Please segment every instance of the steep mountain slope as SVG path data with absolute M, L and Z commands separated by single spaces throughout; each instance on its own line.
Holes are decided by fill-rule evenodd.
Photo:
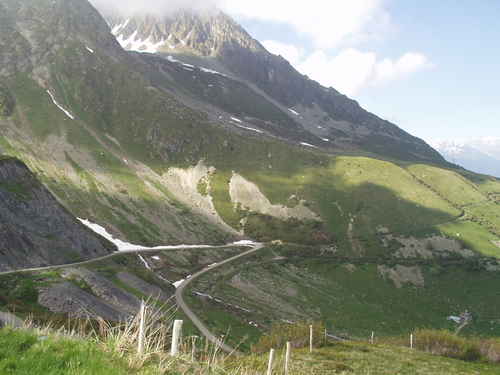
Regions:
M 459 140 L 439 140 L 431 141 L 432 146 L 436 148 L 448 161 L 455 163 L 475 172 L 480 173 L 487 174 L 500 177 L 500 139 L 496 138 L 485 138 L 481 139 Z
M 124 51 L 99 13 L 86 0 L 0 0 L 0 131 L 1 152 L 21 158 L 73 215 L 98 223 L 120 238 L 145 245 L 219 243 L 246 236 L 257 240 L 299 243 L 298 250 L 273 249 L 252 270 L 228 269 L 223 281 L 215 286 L 205 279 L 203 287 L 210 292 L 221 287 L 231 304 L 246 294 L 250 304 L 268 303 L 275 319 L 287 319 L 277 302 L 283 301 L 295 312 L 305 300 L 317 305 L 319 317 L 353 311 L 365 310 L 366 292 L 362 283 L 379 286 L 388 296 L 388 303 L 370 300 L 383 319 L 404 319 L 405 305 L 389 311 L 403 293 L 398 286 L 415 288 L 413 304 L 446 300 L 446 309 L 427 311 L 411 321 L 434 324 L 443 312 L 492 297 L 491 286 L 497 281 L 500 250 L 500 181 L 468 172 L 446 163 L 428 146 L 368 113 L 333 90 L 325 90 L 293 71 L 288 64 L 290 82 L 305 86 L 300 90 L 275 84 L 292 95 L 289 99 L 265 86 L 271 81 L 249 81 L 250 73 L 241 73 L 218 54 L 211 60 L 199 55 L 170 57 Z M 89 274 L 42 275 L 54 282 L 41 292 L 52 311 L 71 313 L 66 302 L 55 297 L 68 290 L 77 294 L 81 303 L 93 298 L 84 282 Z M 99 269 L 100 275 L 119 285 L 122 271 L 140 277 L 146 263 L 133 255 L 132 265 L 122 258 Z M 175 262 L 168 253 L 142 259 L 163 278 L 184 277 L 192 273 L 190 268 L 174 273 Z M 267 55 L 271 65 L 280 60 L 248 42 L 248 63 Z M 219 255 L 207 257 L 198 251 L 192 255 L 196 270 L 221 259 Z M 320 292 L 323 287 L 348 299 L 340 308 L 320 300 L 333 300 L 334 294 Z M 300 93 L 310 95 L 316 106 L 317 123 L 310 121 L 312 111 Z M 235 30 L 234 50 L 244 48 L 245 32 Z M 154 286 L 169 288 L 147 271 L 142 279 Z M 355 320 L 341 322 L 345 330 L 355 330 Z M 475 285 L 474 298 L 468 299 L 466 286 Z M 228 46 L 227 35 L 221 31 L 221 50 Z M 330 128 L 324 134 L 312 129 L 311 124 Z M 207 27 L 207 40 L 216 40 L 213 28 Z M 128 277 L 125 290 L 141 281 Z M 497 303 L 480 308 L 485 317 Z M 456 274 L 460 284 L 448 298 Z M 321 93 L 329 104 L 319 109 Z M 15 306 L 17 294 L 4 297 Z M 359 272 L 350 273 L 352 263 L 360 266 Z M 300 319 L 311 313 L 312 309 L 296 314 Z M 393 324 L 390 332 L 409 327 Z M 289 258 L 301 258 L 294 264 L 285 264 Z M 272 289 L 269 293 L 259 294 L 260 287 Z M 293 273 L 298 269 L 303 277 L 297 280 Z M 449 278 L 434 277 L 443 270 Z M 321 139 L 334 133 L 333 142 Z M 327 109 L 336 116 L 325 118 Z M 350 290 L 350 282 L 360 283 Z M 362 334 L 369 324 L 364 320 Z M 467 278 L 478 278 L 470 285 Z
M 269 101 L 279 103 L 283 112 L 309 132 L 317 136 L 312 144 L 327 148 L 338 148 L 346 150 L 362 150 L 399 159 L 443 162 L 442 157 L 421 140 L 411 136 L 396 126 L 364 110 L 354 101 L 341 94 L 332 88 L 326 88 L 300 74 L 283 58 L 271 54 L 228 16 L 214 9 L 205 12 L 179 11 L 164 17 L 157 15 L 140 15 L 129 18 L 121 16 L 118 12 L 109 15 L 108 20 L 117 39 L 125 49 L 146 52 L 178 56 L 180 60 L 198 65 L 207 66 L 227 72 L 248 84 L 250 90 L 264 93 Z
M 267 240 L 280 239 L 310 244 L 334 243 L 342 252 L 379 253 L 385 251 L 378 238 L 383 227 L 391 232 L 414 233 L 436 230 L 437 226 L 463 218 L 461 205 L 450 203 L 446 196 L 416 177 L 408 169 L 409 164 L 358 157 L 334 157 L 311 145 L 318 138 L 282 110 L 283 106 L 262 92 L 225 74 L 148 54 L 126 53 L 114 39 L 104 20 L 88 3 L 68 1 L 38 2 L 2 0 L 3 13 L 10 20 L 2 37 L 6 46 L 15 37 L 22 48 L 2 50 L 2 92 L 9 109 L 0 119 L 1 144 L 5 151 L 26 161 L 52 190 L 77 216 L 91 219 L 132 242 L 145 244 L 220 242 L 241 234 Z M 493 181 L 483 178 L 471 189 L 479 189 L 483 183 L 495 190 Z M 487 240 L 488 246 L 479 250 L 494 253 L 496 246 Z M 247 35 L 240 29 L 236 29 L 235 41 Z M 217 14 L 223 25 L 235 25 Z M 223 32 L 221 46 L 226 46 L 227 34 Z M 429 149 L 420 156 L 424 158 L 434 153 Z M 475 248 L 475 237 L 470 237 L 470 246 Z M 403 160 L 415 157 L 405 153 Z M 484 228 L 486 238 L 493 234 Z M 241 48 L 244 42 L 233 42 Z
M 114 245 L 97 236 L 82 225 L 69 212 L 64 209 L 26 167 L 23 163 L 15 159 L 0 157 L 0 272 L 14 269 L 72 262 L 103 256 L 115 250 Z

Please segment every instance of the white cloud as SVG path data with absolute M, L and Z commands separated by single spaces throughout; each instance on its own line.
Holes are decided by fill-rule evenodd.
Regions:
M 302 73 L 328 87 L 332 87 L 349 96 L 355 95 L 364 88 L 371 86 L 379 86 L 408 76 L 419 71 L 433 67 L 426 56 L 417 52 L 409 52 L 396 59 L 385 58 L 380 60 L 375 52 L 364 52 L 354 48 L 345 48 L 333 57 L 323 50 L 317 50 L 306 56 L 301 49 L 294 46 L 274 41 L 264 41 L 264 46 L 272 53 L 281 55 L 289 61 Z
M 317 51 L 313 53 L 297 66 L 298 70 L 324 85 L 333 87 L 347 95 L 354 95 L 369 82 L 373 74 L 373 69 L 376 63 L 376 54 L 369 52 L 361 52 L 355 49 L 350 48 L 341 51 L 337 56 L 333 57 L 328 56 L 324 51 Z
M 218 0 L 218 5 L 230 14 L 242 16 L 249 18 L 286 24 L 295 29 L 298 33 L 308 36 L 318 48 L 332 48 L 347 40 L 354 40 L 367 35 L 374 34 L 388 24 L 389 17 L 387 12 L 383 9 L 383 0 L 310 0 L 306 1 L 292 0 L 255 0 L 251 1 L 245 0 Z
M 293 45 L 271 40 L 261 42 L 263 46 L 270 52 L 276 55 L 280 55 L 290 62 L 292 65 L 296 66 L 300 61 L 304 53 L 303 50 Z
M 433 67 L 426 56 L 420 53 L 414 52 L 410 52 L 405 54 L 395 61 L 386 58 L 376 64 L 374 75 L 374 83 L 380 83 L 395 80 L 423 69 Z
M 101 8 L 113 8 L 128 12 L 146 11 L 160 13 L 172 12 L 181 8 L 206 9 L 216 6 L 231 15 L 267 22 L 287 25 L 312 42 L 315 50 L 308 55 L 299 47 L 271 40 L 263 41 L 264 46 L 274 53 L 281 55 L 289 61 L 301 72 L 327 86 L 331 86 L 348 95 L 355 95 L 365 87 L 379 85 L 399 79 L 431 66 L 427 57 L 419 52 L 409 52 L 396 59 L 380 58 L 373 52 L 366 52 L 352 47 L 361 41 L 380 37 L 390 24 L 390 17 L 383 5 L 389 0 L 310 0 L 306 2 L 301 0 L 174 0 L 90 0 Z M 341 48 L 334 56 L 331 52 L 332 48 Z
M 89 0 L 94 6 L 102 11 L 120 12 L 122 14 L 126 15 L 138 13 L 150 13 L 162 15 L 174 12 L 180 9 L 207 10 L 215 6 L 218 0 Z
M 128 13 L 145 11 L 159 13 L 171 12 L 181 8 L 206 9 L 215 6 L 232 15 L 244 17 L 250 19 L 280 23 L 289 26 L 301 35 L 309 38 L 317 48 L 331 48 L 337 46 L 342 42 L 363 40 L 367 37 L 371 38 L 383 31 L 390 22 L 390 17 L 383 7 L 383 3 L 388 0 L 310 0 L 306 1 L 298 0 L 199 0 L 89 0 L 100 9 L 113 9 Z

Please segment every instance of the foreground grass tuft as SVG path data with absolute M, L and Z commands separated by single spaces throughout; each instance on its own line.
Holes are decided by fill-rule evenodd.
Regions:
M 69 374 L 110 375 L 130 373 L 127 364 L 115 356 L 102 350 L 90 341 L 48 336 L 38 336 L 28 331 L 17 331 L 9 329 L 3 329 L 0 333 L 0 374 L 39 374 L 50 375 Z

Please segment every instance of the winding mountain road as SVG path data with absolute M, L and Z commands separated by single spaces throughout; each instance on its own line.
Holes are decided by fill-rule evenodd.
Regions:
M 178 250 L 187 250 L 210 249 L 219 249 L 235 247 L 247 247 L 250 245 L 246 244 L 233 243 L 228 245 L 214 246 L 205 245 L 193 246 L 189 245 L 176 247 L 171 246 L 159 247 L 153 249 L 149 248 L 117 251 L 104 256 L 84 261 L 69 264 L 55 265 L 51 266 L 37 267 L 15 270 L 4 271 L 0 272 L 0 276 L 10 275 L 24 273 L 48 271 L 72 267 L 84 266 L 123 255 L 150 253 L 169 250 L 173 251 Z
M 50 271 L 72 267 L 84 266 L 123 255 L 128 255 L 150 253 L 169 250 L 173 251 L 176 250 L 217 249 L 236 247 L 250 247 L 252 249 L 205 268 L 184 281 L 177 287 L 175 295 L 176 302 L 179 307 L 200 331 L 200 333 L 219 348 L 229 353 L 237 353 L 237 350 L 224 343 L 211 332 L 185 302 L 183 296 L 186 287 L 195 280 L 201 276 L 211 271 L 254 253 L 262 249 L 265 245 L 261 243 L 257 243 L 248 241 L 218 246 L 209 246 L 205 245 L 180 247 L 160 247 L 152 249 L 148 248 L 120 251 L 115 252 L 102 257 L 75 263 L 50 266 L 40 267 L 35 267 L 17 270 L 6 271 L 0 272 L 0 276 L 5 276 L 24 273 Z
M 219 348 L 229 353 L 237 353 L 237 350 L 221 341 L 221 339 L 215 336 L 189 307 L 184 300 L 184 292 L 186 287 L 199 277 L 207 273 L 237 260 L 255 253 L 264 247 L 264 244 L 258 243 L 251 243 L 251 244 L 244 245 L 252 247 L 252 249 L 233 257 L 229 258 L 214 265 L 207 267 L 191 276 L 191 277 L 183 281 L 177 288 L 175 296 L 177 304 L 198 329 L 200 333 Z

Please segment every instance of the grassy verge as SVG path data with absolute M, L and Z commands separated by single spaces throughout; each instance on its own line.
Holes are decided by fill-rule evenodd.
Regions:
M 149 375 L 172 374 L 210 374 L 255 375 L 265 373 L 268 363 L 268 356 L 264 354 L 240 356 L 225 356 L 209 345 L 204 345 L 201 339 L 193 352 L 192 337 L 186 337 L 181 343 L 179 356 L 175 358 L 168 356 L 169 347 L 153 342 L 149 342 L 143 355 L 138 355 L 135 348 L 138 342 L 132 339 L 136 331 L 129 331 L 127 335 L 115 335 L 106 339 L 83 337 L 68 337 L 46 331 L 0 329 L 0 373 L 16 375 L 38 374 L 59 375 L 111 375 L 126 374 Z M 323 374 L 384 375 L 389 374 L 412 375 L 418 374 L 433 375 L 453 374 L 462 375 L 480 374 L 487 375 L 498 374 L 500 368 L 498 364 L 478 361 L 473 362 L 450 358 L 392 344 L 372 344 L 356 342 L 334 343 L 330 342 L 320 347 L 315 347 L 312 353 L 300 347 L 293 346 L 289 366 L 290 374 L 299 375 L 319 375 Z M 272 374 L 282 374 L 284 366 L 284 350 L 278 348 L 273 363 Z
M 40 336 L 27 331 L 16 331 L 8 329 L 0 330 L 0 374 L 35 374 L 58 375 L 66 374 L 93 375 L 115 375 L 128 373 L 133 374 L 138 372 L 131 369 L 124 360 L 105 352 L 92 342 L 85 340 L 68 339 L 50 336 Z

